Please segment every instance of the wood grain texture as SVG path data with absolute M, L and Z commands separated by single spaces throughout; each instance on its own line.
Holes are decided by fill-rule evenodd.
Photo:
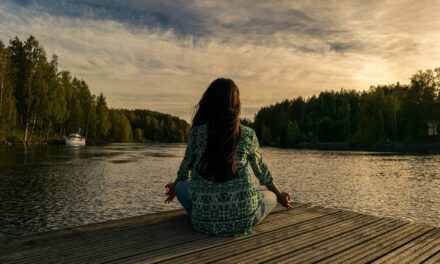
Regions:
M 389 218 L 385 218 L 335 209 L 296 203 L 291 211 L 278 207 L 261 223 L 253 228 L 252 234 L 238 237 L 216 237 L 199 233 L 191 229 L 190 221 L 183 210 L 176 210 L 105 222 L 17 238 L 0 240 L 0 263 L 318 263 L 440 263 L 440 228 Z

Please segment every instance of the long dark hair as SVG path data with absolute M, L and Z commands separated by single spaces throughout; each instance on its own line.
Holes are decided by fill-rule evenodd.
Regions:
M 222 78 L 218 78 L 211 83 L 196 106 L 196 111 L 192 121 L 192 126 L 199 126 L 208 122 L 208 136 L 206 148 L 198 164 L 196 164 L 196 168 L 201 176 L 208 180 L 218 182 L 225 182 L 235 177 L 237 173 L 237 147 L 239 139 L 241 135 L 240 118 L 241 103 L 239 97 L 239 91 L 237 85 L 230 79 Z

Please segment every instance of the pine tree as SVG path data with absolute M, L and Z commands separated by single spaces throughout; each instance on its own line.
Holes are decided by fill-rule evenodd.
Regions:
M 107 141 L 111 127 L 110 117 L 109 113 L 109 109 L 108 109 L 105 96 L 102 93 L 98 96 L 97 101 L 97 105 L 96 109 L 97 115 L 97 136 L 98 142 L 103 143 Z
M 4 46 L 3 42 L 0 41 L 0 138 L 6 139 L 9 135 L 12 129 L 15 128 L 15 121 L 16 115 L 15 104 L 15 100 L 13 92 L 13 75 L 11 63 L 11 55 L 9 50 Z

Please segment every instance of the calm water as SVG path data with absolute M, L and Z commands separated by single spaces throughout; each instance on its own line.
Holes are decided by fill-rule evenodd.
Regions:
M 185 145 L 177 144 L 114 144 L 109 146 L 74 149 L 61 146 L 19 147 L 0 147 L 0 237 L 14 236 L 51 230 L 177 208 L 178 204 L 164 205 L 164 185 L 175 178 L 176 171 L 184 152 Z M 355 211 L 416 221 L 440 226 L 440 155 L 411 155 L 357 152 L 286 150 L 263 148 L 264 157 L 279 185 L 293 194 L 294 200 L 329 207 L 348 209 Z

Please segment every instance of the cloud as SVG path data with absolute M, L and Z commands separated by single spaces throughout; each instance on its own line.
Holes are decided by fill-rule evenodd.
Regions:
M 416 70 L 437 67 L 440 60 L 440 19 L 433 14 L 440 9 L 438 1 L 335 1 L 208 1 L 204 0 L 182 1 L 126 1 L 82 0 L 76 1 L 32 0 L 0 2 L 0 39 L 5 41 L 17 35 L 23 39 L 32 33 L 44 45 L 48 54 L 55 53 L 59 56 L 60 67 L 69 71 L 88 82 L 93 93 L 103 92 L 112 107 L 147 108 L 170 113 L 188 119 L 194 105 L 203 91 L 214 78 L 224 76 L 234 78 L 241 90 L 244 115 L 251 116 L 260 107 L 287 98 L 298 96 L 309 96 L 322 90 L 343 88 L 366 89 L 371 85 L 406 81 Z
M 147 1 L 129 0 L 122 1 L 108 0 L 25 0 L 16 1 L 9 1 L 27 9 L 32 9 L 42 13 L 71 18 L 99 20 L 113 20 L 134 27 L 147 27 L 154 30 L 163 30 L 172 29 L 180 35 L 195 35 L 199 36 L 208 33 L 208 29 L 202 15 L 196 12 L 192 8 L 192 1 L 180 0 L 151 0 Z

